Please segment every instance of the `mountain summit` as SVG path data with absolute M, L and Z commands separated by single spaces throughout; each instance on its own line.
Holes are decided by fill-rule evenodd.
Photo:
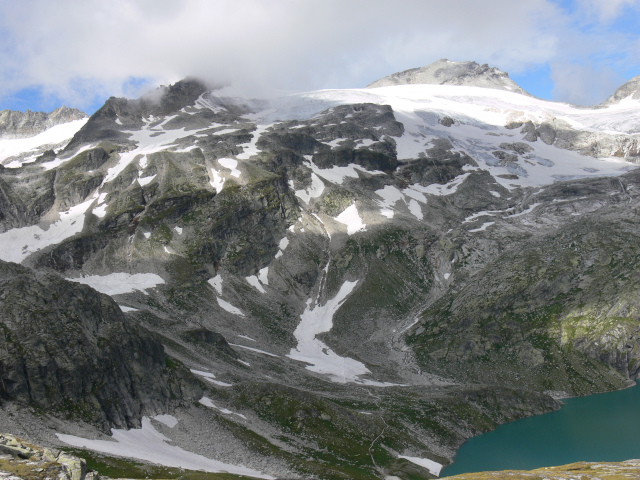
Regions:
M 629 97 L 635 100 L 640 100 L 640 76 L 636 76 L 617 89 L 615 93 L 604 102 L 604 105 L 612 105 L 620 103 L 624 99 L 629 98 Z
M 507 73 L 486 64 L 481 65 L 474 61 L 456 62 L 445 59 L 441 59 L 425 67 L 415 68 L 392 74 L 376 81 L 366 87 L 371 88 L 408 84 L 430 84 L 476 86 L 510 91 L 523 94 L 527 93 L 510 78 Z

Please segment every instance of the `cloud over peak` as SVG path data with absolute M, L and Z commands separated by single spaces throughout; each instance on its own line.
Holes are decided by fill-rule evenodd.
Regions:
M 0 0 L 0 98 L 31 85 L 80 105 L 98 94 L 135 95 L 153 85 L 171 83 L 187 76 L 196 76 L 209 82 L 237 84 L 249 90 L 265 85 L 272 88 L 298 90 L 325 88 L 361 87 L 390 73 L 428 64 L 443 57 L 489 63 L 511 73 L 521 72 L 547 62 L 563 63 L 564 52 L 586 35 L 572 28 L 566 11 L 550 0 L 496 0 L 490 3 L 465 0 L 446 2 L 411 0 L 392 2 L 377 0 L 325 0 L 321 2 L 290 0 L 180 0 L 114 0 L 107 3 L 100 1 Z M 637 2 L 633 0 L 615 0 L 616 7 L 601 8 L 596 14 L 608 18 Z M 575 0 L 596 7 L 600 4 L 594 0 Z

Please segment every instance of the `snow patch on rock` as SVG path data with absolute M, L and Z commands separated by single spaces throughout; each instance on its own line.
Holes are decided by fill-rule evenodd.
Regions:
M 48 246 L 58 244 L 82 231 L 84 224 L 85 214 L 96 198 L 92 197 L 88 200 L 71 208 L 67 211 L 60 213 L 59 220 L 51 224 L 45 230 L 37 225 L 11 229 L 0 234 L 0 259 L 11 262 L 20 263 L 33 253 Z
M 233 314 L 241 316 L 244 316 L 244 313 L 239 309 L 228 302 L 218 297 L 217 296 L 217 301 L 219 306 L 226 311 Z
M 358 212 L 356 205 L 354 203 L 346 209 L 339 215 L 334 219 L 337 221 L 347 226 L 347 231 L 348 235 L 352 235 L 360 231 L 366 230 L 366 224 L 364 224 Z
M 121 272 L 115 272 L 104 276 L 96 275 L 73 278 L 67 278 L 67 280 L 87 285 L 102 293 L 109 295 L 114 295 L 130 293 L 137 291 L 147 294 L 146 290 L 151 289 L 166 282 L 159 275 L 150 273 L 142 273 L 132 274 Z

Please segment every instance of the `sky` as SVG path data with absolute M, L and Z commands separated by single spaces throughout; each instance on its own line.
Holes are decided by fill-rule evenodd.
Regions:
M 246 95 L 331 88 L 359 88 L 392 73 L 429 64 L 441 58 L 486 63 L 509 73 L 525 90 L 541 98 L 583 105 L 599 104 L 624 83 L 640 73 L 640 0 L 355 0 L 109 0 L 0 0 L 0 109 L 50 111 L 63 104 L 92 114 L 109 96 L 137 97 L 161 85 L 167 85 L 191 75 L 215 85 L 232 85 Z

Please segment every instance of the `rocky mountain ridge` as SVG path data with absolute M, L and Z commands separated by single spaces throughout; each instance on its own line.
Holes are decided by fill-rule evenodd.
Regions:
M 31 137 L 36 135 L 54 126 L 70 122 L 74 120 L 80 120 L 88 117 L 86 114 L 77 109 L 62 106 L 49 113 L 39 112 L 33 112 L 29 110 L 25 112 L 6 110 L 0 111 L 0 139 L 15 139 Z
M 381 88 L 311 92 L 270 99 L 244 99 L 189 79 L 136 100 L 110 98 L 65 144 L 42 156 L 26 150 L 5 158 L 0 173 L 0 259 L 21 264 L 37 273 L 20 270 L 37 298 L 61 297 L 63 289 L 84 301 L 47 301 L 96 312 L 132 334 L 116 354 L 134 365 L 149 362 L 154 381 L 129 376 L 132 386 L 113 416 L 88 393 L 91 414 L 114 427 L 141 425 L 140 430 L 113 431 L 121 443 L 138 431 L 157 437 L 158 429 L 176 446 L 226 464 L 247 467 L 257 476 L 344 478 L 434 477 L 466 438 L 510 420 L 559 408 L 557 398 L 623 388 L 639 375 L 637 272 L 639 177 L 636 168 L 639 125 L 635 100 L 589 109 L 543 101 L 510 89 L 470 86 L 467 66 L 481 78 L 501 73 L 467 64 L 462 73 L 443 84 L 403 84 Z M 61 437 L 27 422 L 24 434 L 59 446 L 65 441 L 100 449 L 101 432 L 51 420 Z M 161 341 L 166 365 L 187 365 L 194 377 L 176 382 L 161 372 L 161 353 L 152 336 Z M 113 297 L 124 313 L 95 308 L 106 301 L 89 287 Z M 31 315 L 32 303 L 12 300 L 21 310 L 2 322 Z M 56 356 L 26 353 L 33 364 L 58 363 Z M 20 411 L 33 400 L 16 394 L 8 403 Z M 42 318 L 41 325 L 56 325 L 62 306 Z M 139 420 L 168 411 L 175 421 Z M 7 299 L 26 289 L 7 281 Z M 13 351 L 0 365 L 15 365 L 21 357 Z M 90 357 L 110 352 L 92 344 Z M 13 366 L 0 376 L 17 382 Z M 27 337 L 23 352 L 39 352 Z M 73 289 L 57 277 L 81 284 Z M 134 352 L 151 352 L 147 361 Z
M 519 85 L 509 78 L 509 74 L 487 64 L 480 64 L 471 61 L 461 62 L 453 62 L 444 58 L 425 67 L 415 68 L 392 74 L 369 84 L 366 88 L 374 88 L 397 85 L 416 84 L 460 85 L 499 89 L 522 94 L 528 94 Z

